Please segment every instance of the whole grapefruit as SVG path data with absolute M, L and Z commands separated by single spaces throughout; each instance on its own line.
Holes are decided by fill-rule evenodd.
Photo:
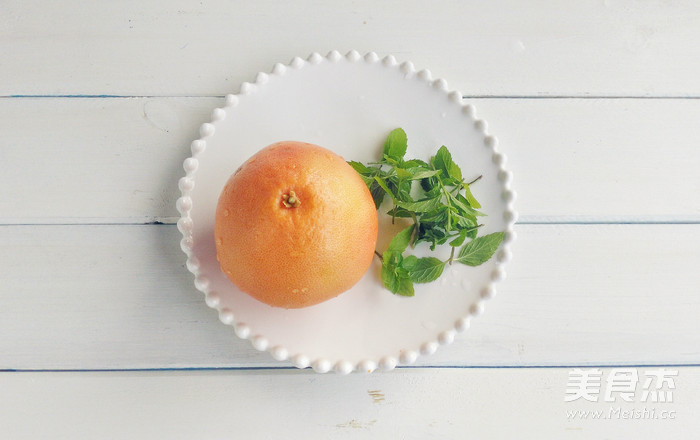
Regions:
M 215 218 L 215 234 L 217 257 L 224 273 L 240 290 L 269 305 L 286 308 L 300 308 L 316 304 L 332 298 L 349 289 L 361 279 L 370 266 L 375 250 L 378 228 L 377 212 L 369 190 L 358 174 L 342 157 L 327 149 L 308 143 L 287 141 L 276 143 L 262 149 L 242 164 L 228 180 L 219 198 Z

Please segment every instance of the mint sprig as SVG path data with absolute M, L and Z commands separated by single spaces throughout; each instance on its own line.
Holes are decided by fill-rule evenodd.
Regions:
M 470 266 L 477 266 L 489 260 L 501 244 L 505 234 L 500 232 L 477 237 L 477 230 L 482 226 L 476 218 L 486 215 L 478 210 L 481 206 L 472 193 L 470 186 L 478 181 L 481 176 L 466 181 L 459 166 L 455 163 L 447 147 L 442 145 L 428 162 L 417 159 L 406 160 L 407 136 L 403 129 L 397 128 L 389 134 L 382 151 L 382 158 L 377 162 L 365 164 L 353 161 L 348 162 L 359 174 L 369 189 L 378 210 L 387 198 L 393 205 L 387 212 L 393 218 L 410 218 L 414 223 L 396 234 L 383 254 L 376 253 L 382 260 L 381 278 L 385 287 L 393 293 L 405 296 L 414 296 L 414 283 L 426 283 L 438 279 L 442 274 L 446 265 L 456 262 Z M 428 242 L 432 251 L 438 246 L 448 244 L 451 248 L 451 256 L 444 261 L 434 257 L 418 257 L 406 254 L 406 250 L 421 242 Z M 455 250 L 461 246 L 458 253 L 455 257 Z

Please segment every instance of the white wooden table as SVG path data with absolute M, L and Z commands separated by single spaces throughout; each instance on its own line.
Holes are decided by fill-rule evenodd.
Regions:
M 6 439 L 432 438 L 697 438 L 700 421 L 700 8 L 695 1 L 476 2 L 310 1 L 67 1 L 4 0 L 0 6 L 0 435 Z M 519 219 L 513 259 L 485 313 L 451 344 L 406 369 L 345 376 L 298 370 L 257 351 L 221 323 L 194 287 L 178 242 L 177 182 L 192 139 L 223 97 L 278 62 L 332 50 L 392 54 L 445 79 L 471 102 L 496 136 L 514 174 Z M 567 390 L 575 387 L 575 367 L 601 375 L 595 403 L 582 397 L 567 403 Z M 643 382 L 662 367 L 673 372 L 672 402 L 653 402 Z M 639 376 L 629 401 L 605 399 L 606 388 L 624 371 L 627 367 Z

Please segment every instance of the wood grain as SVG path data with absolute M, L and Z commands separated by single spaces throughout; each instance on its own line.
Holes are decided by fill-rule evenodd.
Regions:
M 343 53 L 353 49 L 394 55 L 428 69 L 468 95 L 551 96 L 700 96 L 700 46 L 696 45 L 700 5 L 692 0 L 668 2 L 580 2 L 564 7 L 545 2 L 496 1 L 488 2 L 423 1 L 281 2 L 270 0 L 229 2 L 225 0 L 150 2 L 131 0 L 115 3 L 72 0 L 50 3 L 34 0 L 5 0 L 0 5 L 0 79 L 0 96 L 27 95 L 219 96 L 237 91 L 241 82 L 252 80 L 258 71 L 269 71 L 275 62 L 288 62 L 294 56 L 305 57 L 314 51 L 324 54 L 335 48 Z
M 569 369 L 418 369 L 382 374 L 341 376 L 316 374 L 305 371 L 110 372 L 0 374 L 0 414 L 4 435 L 15 440 L 45 438 L 73 440 L 101 438 L 159 438 L 178 439 L 255 438 L 371 439 L 382 438 L 422 439 L 430 438 L 457 439 L 466 437 L 503 439 L 514 438 L 588 439 L 595 438 L 689 438 L 700 429 L 700 400 L 692 398 L 700 393 L 700 368 L 679 368 L 672 403 L 642 402 L 640 384 L 633 403 L 613 402 L 564 401 Z M 658 419 L 623 419 L 622 411 L 637 411 L 641 415 L 645 409 Z M 599 411 L 609 419 L 577 418 L 576 411 Z M 653 369 L 638 368 L 640 378 Z M 602 376 L 610 378 L 611 370 L 605 369 Z
M 640 99 L 591 100 L 585 99 L 472 99 L 478 115 L 489 123 L 489 131 L 500 139 L 499 149 L 508 156 L 508 166 L 514 173 L 513 187 L 518 194 L 517 207 L 522 222 L 700 222 L 700 179 L 697 174 L 700 164 L 696 141 L 700 138 L 700 100 Z M 198 136 L 199 124 L 209 120 L 210 111 L 224 103 L 220 98 L 10 98 L 0 99 L 0 130 L 4 135 L 0 155 L 3 171 L 0 175 L 0 224 L 56 223 L 146 223 L 156 221 L 174 223 L 178 215 L 175 206 L 178 179 L 183 176 L 182 161 L 190 154 L 190 142 Z
M 0 227 L 3 293 L 0 297 L 0 335 L 0 370 L 240 367 L 275 367 L 286 365 L 273 360 L 269 354 L 256 352 L 247 341 L 238 340 L 231 328 L 219 323 L 216 312 L 207 308 L 184 264 L 185 258 L 179 247 L 180 235 L 171 225 L 38 225 Z M 623 364 L 700 364 L 700 325 L 696 319 L 700 312 L 700 274 L 697 270 L 697 250 L 700 245 L 700 225 L 520 225 L 513 251 L 515 259 L 506 266 L 507 280 L 497 285 L 498 295 L 486 304 L 486 313 L 473 321 L 472 328 L 432 356 L 419 359 L 418 365 L 455 366 L 618 365 Z

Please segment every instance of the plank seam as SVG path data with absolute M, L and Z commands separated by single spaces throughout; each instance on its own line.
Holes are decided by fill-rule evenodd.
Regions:
M 507 99 L 564 100 L 568 99 L 575 100 L 690 100 L 695 100 L 700 99 L 699 95 L 498 95 L 481 94 L 477 95 L 462 95 L 463 99 Z M 112 98 L 116 99 L 161 98 L 219 98 L 223 99 L 227 95 L 129 95 L 107 94 L 11 94 L 7 95 L 0 95 L 0 99 L 99 99 Z
M 560 369 L 585 368 L 699 368 L 700 364 L 692 363 L 661 363 L 627 364 L 572 364 L 550 365 L 432 365 L 405 365 L 397 366 L 395 370 L 428 369 L 531 369 Z M 310 368 L 300 369 L 293 366 L 243 366 L 237 367 L 226 366 L 222 367 L 184 367 L 142 368 L 100 368 L 78 369 L 74 368 L 60 369 L 33 369 L 29 368 L 9 369 L 0 369 L 0 373 L 73 373 L 78 372 L 82 373 L 93 372 L 150 372 L 181 371 L 185 372 L 190 371 L 260 371 L 273 370 L 314 371 Z
M 619 221 L 615 220 L 569 221 L 520 221 L 516 222 L 516 226 L 535 225 L 545 225 L 549 226 L 566 225 L 579 225 L 583 226 L 608 225 L 700 225 L 700 220 L 691 220 L 645 221 L 625 220 Z M 73 223 L 67 222 L 34 222 L 28 223 L 16 222 L 4 222 L 0 218 L 0 227 L 48 226 L 175 226 L 177 222 L 170 220 L 160 220 L 141 222 L 77 222 Z

